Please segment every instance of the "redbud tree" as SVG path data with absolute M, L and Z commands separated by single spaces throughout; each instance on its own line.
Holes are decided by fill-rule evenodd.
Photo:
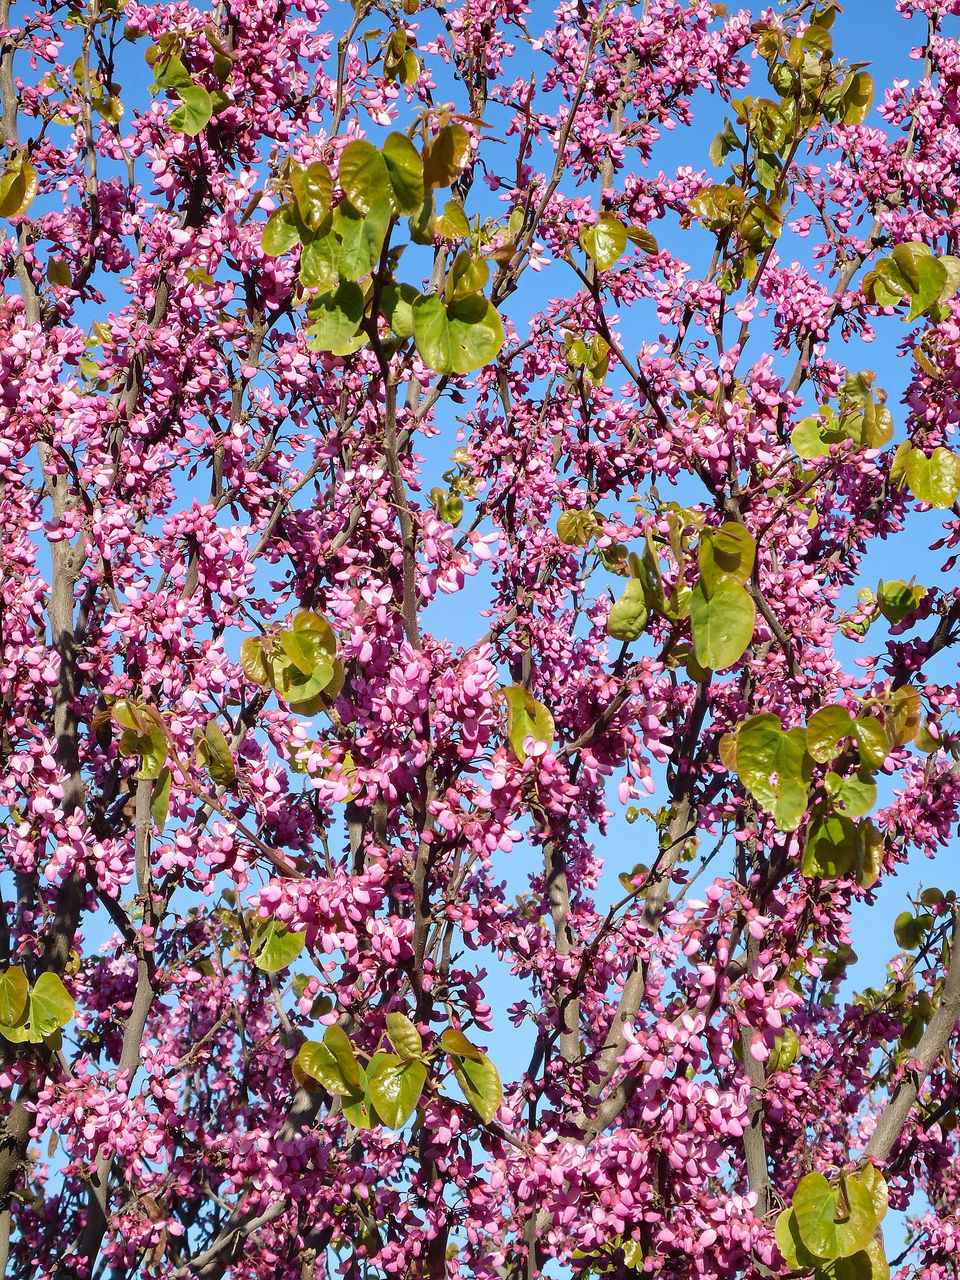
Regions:
M 957 1275 L 960 952 L 956 894 L 923 884 L 923 863 L 960 825 L 956 590 L 930 583 L 960 541 L 960 455 L 950 446 L 960 409 L 960 2 L 909 0 L 873 6 L 914 71 L 885 89 L 857 55 L 858 24 L 833 0 L 734 10 L 708 0 L 604 2 L 234 0 L 0 2 L 2 345 L 0 349 L 0 802 L 0 1272 L 18 1277 L 530 1279 L 542 1275 L 944 1280 Z M 895 876 L 909 899 L 870 988 L 858 980 L 850 926 Z M 905 582 L 885 540 L 904 532 L 918 573 Z

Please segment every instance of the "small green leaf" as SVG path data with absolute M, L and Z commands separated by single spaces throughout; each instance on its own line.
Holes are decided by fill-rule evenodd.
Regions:
M 947 283 L 947 271 L 936 258 L 928 256 L 918 258 L 917 265 L 918 284 L 911 296 L 911 306 L 905 321 L 909 322 L 925 312 L 936 302 Z
M 786 1028 L 775 1039 L 774 1046 L 768 1064 L 769 1071 L 786 1071 L 793 1065 L 799 1055 L 800 1045 L 798 1038 L 791 1028 Z
M 248 637 L 240 645 L 240 662 L 245 675 L 253 683 L 263 686 L 269 682 L 268 670 L 262 641 L 256 637 Z
M 363 293 L 358 285 L 350 281 L 343 281 L 334 292 L 325 293 L 312 298 L 308 308 L 309 325 L 305 331 L 311 350 L 326 351 L 336 355 L 347 355 L 365 345 L 368 339 L 359 329 L 363 317 L 364 305 Z
M 463 499 L 458 495 L 437 488 L 430 491 L 430 496 L 437 514 L 441 520 L 455 527 L 459 525 L 463 517 L 464 511 Z
M 363 214 L 368 213 L 374 205 L 393 196 L 387 165 L 383 155 L 368 141 L 356 138 L 345 146 L 340 156 L 338 175 L 340 185 L 351 204 Z
M 50 971 L 39 976 L 30 994 L 27 1021 L 27 1039 L 34 1043 L 38 1043 L 69 1023 L 74 1015 L 75 1008 L 73 999 L 58 976 Z
M 320 162 L 315 162 L 304 168 L 297 166 L 292 169 L 289 181 L 299 218 L 306 227 L 313 231 L 317 231 L 326 219 L 330 206 L 333 184 L 332 176 L 328 167 Z
M 396 209 L 402 214 L 413 214 L 420 208 L 424 199 L 424 168 L 422 158 L 411 141 L 403 133 L 393 132 L 385 139 L 382 153 Z
M 403 1060 L 407 1060 L 419 1058 L 423 1051 L 422 1039 L 415 1025 L 404 1014 L 397 1012 L 387 1013 L 385 1021 L 387 1033 L 393 1047 Z
M 778 1215 L 775 1229 L 776 1243 L 790 1271 L 807 1272 L 815 1270 L 824 1260 L 813 1255 L 806 1247 L 801 1238 L 795 1212 L 791 1206 Z
M 275 653 L 271 656 L 269 667 L 271 684 L 280 698 L 292 706 L 307 703 L 321 694 L 330 682 L 333 675 L 332 665 L 326 664 L 318 666 L 310 675 L 306 674 L 283 652 Z
M 333 218 L 328 215 L 314 236 L 304 239 L 300 257 L 298 272 L 300 282 L 304 288 L 331 292 L 335 291 L 340 282 L 339 267 L 342 247 L 341 240 L 332 232 Z
M 853 1176 L 845 1178 L 846 1208 L 840 1211 L 840 1189 L 831 1187 L 822 1173 L 810 1173 L 802 1179 L 795 1190 L 792 1203 L 802 1243 L 816 1256 L 827 1259 L 847 1257 L 864 1249 L 872 1237 L 879 1220 L 868 1188 Z
M 477 1062 L 482 1061 L 484 1056 L 481 1050 L 474 1046 L 462 1032 L 456 1028 L 448 1027 L 442 1034 L 440 1038 L 441 1047 L 447 1052 L 462 1058 L 467 1058 Z
M 890 738 L 884 725 L 873 716 L 863 715 L 857 718 L 853 726 L 855 736 L 858 743 L 861 759 L 864 764 L 872 768 L 877 768 L 882 765 L 890 751 Z
M 593 259 L 598 270 L 607 271 L 613 266 L 623 253 L 627 242 L 626 230 L 622 222 L 611 216 L 605 215 L 598 218 L 594 224 L 582 228 L 580 232 L 580 243 L 585 252 Z
M 868 889 L 878 880 L 883 865 L 884 849 L 883 837 L 870 820 L 860 823 L 861 846 L 857 870 L 857 882 L 860 887 Z
M 772 815 L 781 830 L 790 831 L 798 827 L 806 811 L 808 799 L 807 786 L 809 771 L 804 730 L 796 728 L 784 733 L 779 717 L 771 712 L 750 717 L 737 728 L 735 761 L 738 774 L 757 802 Z
M 414 328 L 412 304 L 420 295 L 411 285 L 390 283 L 385 286 L 381 292 L 381 307 L 383 315 L 398 338 L 407 339 L 413 336 Z
M 200 85 L 192 84 L 178 86 L 176 91 L 181 100 L 180 104 L 170 115 L 168 123 L 171 130 L 194 137 L 201 133 L 209 122 L 213 114 L 213 101 L 208 91 Z
M 151 814 L 158 831 L 162 831 L 168 817 L 171 785 L 171 772 L 169 768 L 164 766 L 155 782 L 151 803 Z
M 318 678 L 324 678 L 328 681 L 332 674 L 332 668 L 328 655 L 324 652 L 317 652 L 317 647 L 312 643 L 308 632 L 284 631 L 279 634 L 280 643 L 285 653 L 300 672 L 308 677 L 313 676 L 316 667 L 319 665 L 325 669 Z
M 139 727 L 125 729 L 118 742 L 120 754 L 141 756 L 141 765 L 133 776 L 139 780 L 152 780 L 159 777 L 167 759 L 168 747 L 162 724 L 155 718 L 147 715 L 144 708 L 135 706 L 122 698 L 113 707 L 114 719 L 123 724 L 122 716 L 134 719 Z
M 363 1080 L 362 1073 L 350 1040 L 346 1032 L 338 1025 L 334 1024 L 328 1027 L 324 1036 L 324 1043 L 333 1055 L 344 1078 L 350 1086 L 356 1089 L 360 1088 Z
M 442 212 L 436 218 L 435 228 L 437 233 L 446 239 L 464 239 L 470 235 L 470 224 L 461 206 L 453 201 L 447 201 Z
M 857 828 L 850 818 L 840 814 L 831 814 L 814 820 L 809 827 L 800 869 L 805 876 L 831 880 L 853 873 L 857 870 L 861 845 L 861 839 Z
M 553 717 L 547 708 L 535 700 L 528 690 L 518 684 L 501 690 L 501 695 L 507 704 L 507 738 L 517 758 L 522 762 L 527 757 L 523 745 L 525 739 L 530 735 L 537 741 L 546 743 L 548 747 L 552 746 L 555 731 Z
M 29 982 L 23 969 L 16 965 L 6 969 L 0 976 L 0 1023 L 9 1026 L 17 1024 L 26 1012 L 29 992 Z
M 285 926 L 271 918 L 263 922 L 259 927 L 251 943 L 250 953 L 256 967 L 267 972 L 276 972 L 289 966 L 300 954 L 304 948 L 306 934 L 289 931 Z
M 172 55 L 165 59 L 160 63 L 154 65 L 155 80 L 158 87 L 178 91 L 185 87 L 192 87 L 194 83 L 193 78 L 179 57 Z
M 721 581 L 730 581 L 743 585 L 749 580 L 753 567 L 756 550 L 754 539 L 745 526 L 734 522 L 727 522 L 718 529 L 705 528 L 700 539 L 698 551 L 701 578 L 706 592 L 712 595 L 714 589 Z
M 470 136 L 462 125 L 455 123 L 446 125 L 426 144 L 423 161 L 424 186 L 431 188 L 451 185 L 458 177 L 468 162 L 471 152 Z
M 906 910 L 896 918 L 894 925 L 895 940 L 902 949 L 909 950 L 915 950 L 920 946 L 933 922 L 933 917 L 925 912 L 917 916 Z
M 297 633 L 308 633 L 320 653 L 330 660 L 335 656 L 337 643 L 335 633 L 331 625 L 322 615 L 310 610 L 301 610 L 293 616 L 293 630 Z
M 854 736 L 853 720 L 846 708 L 838 705 L 828 705 L 821 708 L 812 715 L 807 726 L 807 748 L 813 759 L 819 763 L 828 763 L 836 757 L 838 744 L 845 738 Z
M 646 228 L 633 225 L 625 228 L 627 239 L 634 243 L 643 251 L 650 254 L 658 254 L 659 248 L 657 240 Z
M 219 786 L 228 787 L 235 781 L 237 776 L 231 750 L 225 736 L 216 721 L 211 720 L 206 725 L 199 755 L 215 783 Z
M 426 1065 L 418 1061 L 403 1062 L 395 1055 L 377 1052 L 371 1060 L 367 1072 L 369 1095 L 378 1115 L 387 1126 L 396 1129 L 401 1128 L 417 1106 L 426 1080 Z
M 475 295 L 456 300 L 446 307 L 438 296 L 431 294 L 419 296 L 412 306 L 414 333 L 417 350 L 428 367 L 440 374 L 465 374 L 482 367 L 494 359 L 503 345 L 504 337 L 500 318 L 494 307 L 483 296 Z
M 644 585 L 644 594 L 649 608 L 661 614 L 668 614 L 672 617 L 677 618 L 686 615 L 674 608 L 676 600 L 668 606 L 660 568 L 659 557 L 648 529 L 645 539 L 644 549 L 640 557 L 639 572 L 638 576 Z M 631 570 L 636 568 L 635 562 L 631 561 Z
M 462 251 L 456 257 L 448 275 L 445 293 L 445 301 L 449 302 L 478 293 L 483 289 L 489 279 L 489 268 L 485 260 L 477 257 L 466 251 Z
M 927 594 L 924 587 L 915 585 L 913 581 L 907 583 L 900 580 L 880 582 L 877 593 L 877 602 L 881 613 L 887 621 L 894 625 L 898 625 L 916 609 Z
M 262 234 L 261 245 L 263 252 L 269 256 L 282 256 L 300 242 L 303 226 L 299 218 L 296 207 L 292 204 L 288 203 L 282 205 L 269 217 Z
M 626 583 L 623 593 L 610 609 L 606 625 L 607 632 L 613 639 L 625 642 L 636 640 L 643 632 L 647 623 L 648 615 L 643 584 L 640 579 L 632 577 Z
M 928 457 L 919 450 L 911 449 L 906 459 L 905 471 L 908 484 L 917 499 L 942 509 L 952 507 L 960 493 L 960 458 L 946 447 L 939 447 Z
M 332 231 L 340 238 L 341 248 L 338 260 L 338 271 L 344 281 L 359 282 L 371 274 L 377 264 L 392 217 L 393 209 L 392 198 L 388 195 L 372 205 L 365 217 L 348 201 L 342 201 L 332 213 Z
M 359 1081 L 357 1090 L 344 1096 L 342 1102 L 342 1108 L 345 1119 L 356 1128 L 362 1130 L 369 1130 L 379 1122 L 372 1101 L 369 1095 L 367 1076 L 366 1070 L 358 1068 Z
M 718 583 L 708 599 L 702 579 L 693 590 L 690 603 L 690 614 L 694 648 L 697 659 L 703 666 L 716 670 L 727 668 L 738 661 L 752 641 L 755 625 L 755 608 L 753 600 L 743 587 L 734 581 L 724 580 Z
M 589 509 L 569 509 L 562 512 L 557 522 L 557 536 L 564 545 L 580 547 L 586 546 L 590 540 L 599 530 L 600 524 L 594 512 Z
M 52 285 L 60 287 L 69 287 L 72 282 L 72 275 L 69 265 L 61 258 L 49 258 L 47 268 L 47 278 Z
M 352 1088 L 344 1078 L 334 1055 L 326 1044 L 314 1041 L 306 1041 L 300 1048 L 292 1065 L 293 1073 L 298 1082 L 302 1084 L 304 1077 L 320 1084 L 330 1093 L 343 1094 L 352 1092 Z
M 861 70 L 848 75 L 842 87 L 842 104 L 843 110 L 842 121 L 844 125 L 858 125 L 865 120 L 872 106 L 874 95 L 874 83 L 872 77 L 865 71 Z
M 473 1107 L 484 1123 L 490 1123 L 498 1111 L 502 1097 L 502 1088 L 498 1072 L 492 1061 L 484 1054 L 479 1060 L 467 1057 L 453 1057 L 454 1072 L 467 1100 Z
M 856 774 L 842 781 L 837 793 L 837 797 L 847 815 L 854 819 L 862 817 L 869 813 L 876 803 L 878 791 L 877 785 L 870 774 L 862 770 Z

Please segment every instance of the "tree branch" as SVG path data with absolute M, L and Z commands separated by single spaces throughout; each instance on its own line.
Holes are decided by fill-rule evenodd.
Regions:
M 960 907 L 954 906 L 952 952 L 941 1000 L 919 1042 L 909 1064 L 879 1118 L 864 1153 L 865 1158 L 885 1162 L 902 1134 L 924 1082 L 945 1049 L 960 1017 Z

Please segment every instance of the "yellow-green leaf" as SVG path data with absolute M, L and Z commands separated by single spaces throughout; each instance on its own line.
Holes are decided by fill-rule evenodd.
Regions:
M 709 597 L 701 580 L 694 589 L 690 601 L 690 615 L 694 648 L 697 659 L 703 666 L 716 670 L 727 668 L 739 660 L 752 641 L 755 625 L 755 608 L 753 600 L 742 586 L 731 580 L 719 581 Z
M 200 85 L 192 84 L 184 84 L 177 87 L 176 91 L 181 100 L 179 105 L 170 115 L 168 123 L 171 130 L 194 137 L 201 133 L 211 119 L 213 112 L 213 103 L 210 93 Z
M 918 449 L 911 449 L 906 457 L 905 470 L 907 482 L 917 499 L 942 509 L 952 507 L 960 493 L 960 458 L 950 450 L 942 446 L 936 448 L 929 458 Z
M 318 230 L 325 219 L 329 210 L 333 186 L 333 180 L 329 168 L 321 162 L 315 162 L 304 168 L 296 165 L 291 171 L 289 181 L 297 211 L 303 224 L 312 231 Z
M 405 134 L 395 132 L 388 135 L 384 143 L 382 154 L 388 175 L 395 206 L 400 214 L 412 214 L 422 206 L 425 192 L 423 162 L 419 153 Z
M 257 968 L 267 972 L 276 972 L 289 966 L 302 952 L 306 937 L 305 933 L 292 932 L 283 925 L 271 918 L 261 924 L 251 944 L 251 956 Z
M 821 708 L 812 715 L 807 726 L 807 749 L 814 760 L 820 763 L 827 763 L 835 758 L 839 743 L 845 738 L 854 736 L 853 720 L 846 708 L 838 705 L 828 705 Z
M 397 1012 L 387 1013 L 385 1020 L 387 1033 L 395 1051 L 405 1060 L 417 1058 L 422 1054 L 423 1049 L 421 1036 L 415 1025 L 404 1014 Z
M 461 1031 L 455 1028 L 449 1027 L 442 1034 L 440 1038 L 441 1047 L 447 1052 L 456 1056 L 471 1059 L 478 1062 L 482 1060 L 484 1055 Z
M 841 1189 L 832 1187 L 821 1173 L 810 1173 L 802 1179 L 795 1190 L 792 1202 L 801 1241 L 806 1248 L 819 1257 L 827 1259 L 846 1257 L 865 1249 L 873 1235 L 881 1215 L 877 1214 L 869 1188 L 853 1176 L 844 1178 L 846 1204 L 841 1213 L 840 1204 Z
M 431 188 L 451 185 L 457 178 L 469 160 L 471 151 L 470 136 L 462 125 L 455 123 L 446 125 L 427 143 L 423 159 L 424 181 L 426 187 Z
M 627 582 L 619 599 L 613 604 L 608 615 L 606 626 L 608 634 L 615 640 L 630 642 L 637 639 L 642 633 L 647 623 L 648 614 L 642 581 L 632 576 Z
M 296 208 L 291 202 L 282 205 L 269 217 L 262 234 L 261 245 L 263 252 L 269 256 L 282 256 L 300 242 L 303 227 Z
M 609 270 L 623 254 L 627 241 L 626 229 L 620 219 L 604 214 L 594 224 L 582 228 L 580 234 L 580 242 L 583 249 L 595 263 L 599 271 Z
M 414 1110 L 421 1096 L 426 1079 L 426 1065 L 418 1061 L 404 1062 L 394 1054 L 378 1053 L 372 1057 L 367 1070 L 367 1086 L 369 1095 L 378 1115 L 388 1127 L 400 1129 Z
M 412 307 L 414 337 L 419 354 L 430 369 L 441 374 L 465 374 L 482 367 L 494 359 L 503 345 L 504 337 L 500 318 L 495 308 L 482 295 L 474 294 L 454 301 L 447 306 L 436 294 L 418 296 Z
M 206 766 L 214 782 L 219 786 L 230 786 L 236 779 L 237 775 L 231 750 L 226 738 L 216 721 L 212 720 L 206 724 L 200 752 L 202 763 Z
M 18 1023 L 26 1011 L 29 991 L 29 982 L 23 969 L 17 966 L 6 969 L 0 976 L 0 1024 L 11 1025 Z
M 735 522 L 727 522 L 718 529 L 705 528 L 701 535 L 698 551 L 701 580 L 710 594 L 720 581 L 731 581 L 741 585 L 747 582 L 752 572 L 756 550 L 755 541 L 745 526 Z
M 532 694 L 522 686 L 516 685 L 501 690 L 501 694 L 507 705 L 507 737 L 512 749 L 521 762 L 527 757 L 523 744 L 528 735 L 550 747 L 554 738 L 554 720 L 549 710 L 533 698 Z
M 467 1057 L 453 1057 L 454 1072 L 467 1100 L 473 1107 L 484 1123 L 490 1123 L 498 1111 L 502 1097 L 502 1087 L 497 1069 L 492 1061 L 485 1055 L 481 1055 L 480 1060 Z

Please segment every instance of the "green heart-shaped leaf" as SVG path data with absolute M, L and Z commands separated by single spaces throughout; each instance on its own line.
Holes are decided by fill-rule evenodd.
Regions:
M 401 1128 L 417 1106 L 426 1080 L 426 1065 L 418 1061 L 404 1062 L 393 1054 L 376 1053 L 371 1060 L 367 1072 L 369 1095 L 378 1115 L 387 1126 L 396 1129 Z
M 501 690 L 501 694 L 507 705 L 507 738 L 517 758 L 522 761 L 527 757 L 523 745 L 525 738 L 531 736 L 536 740 L 551 746 L 554 738 L 554 720 L 548 709 L 533 698 L 527 689 L 518 684 Z
M 643 582 L 637 578 L 630 578 L 626 583 L 623 593 L 610 609 L 606 625 L 607 632 L 613 639 L 626 642 L 636 640 L 644 631 L 648 617 Z
M 627 241 L 627 232 L 622 222 L 611 216 L 605 215 L 598 218 L 594 224 L 580 229 L 580 244 L 596 265 L 597 269 L 601 271 L 609 270 L 623 254 Z
M 313 231 L 317 231 L 328 215 L 333 187 L 333 180 L 329 169 L 324 163 L 316 162 L 304 168 L 296 165 L 291 172 L 289 182 L 299 216 L 304 225 Z
M 267 972 L 276 972 L 289 966 L 302 952 L 305 942 L 305 933 L 289 931 L 286 927 L 273 919 L 269 919 L 261 924 L 251 944 L 251 956 L 257 968 Z
M 422 158 L 411 141 L 402 133 L 395 132 L 388 135 L 382 151 L 395 206 L 400 214 L 412 214 L 420 208 L 424 199 L 424 170 Z
M 480 368 L 495 358 L 503 345 L 504 337 L 500 318 L 494 307 L 483 296 L 473 295 L 445 305 L 439 297 L 431 294 L 419 296 L 412 306 L 414 333 L 417 350 L 428 367 L 440 374 L 464 374 Z
M 23 969 L 16 966 L 6 969 L 0 976 L 0 1023 L 10 1026 L 18 1023 L 26 1012 L 29 992 L 29 982 Z
M 387 1032 L 391 1043 L 400 1057 L 406 1060 L 418 1058 L 422 1054 L 423 1048 L 421 1036 L 415 1025 L 404 1014 L 397 1012 L 387 1013 L 385 1021 Z
M 287 203 L 282 205 L 269 217 L 262 234 L 261 245 L 263 252 L 269 256 L 282 256 L 300 242 L 303 227 L 294 204 Z
M 502 1097 L 502 1088 L 498 1072 L 492 1061 L 482 1054 L 479 1060 L 467 1057 L 453 1057 L 454 1072 L 467 1100 L 473 1107 L 484 1123 L 490 1123 L 498 1111 Z
M 709 595 L 721 581 L 731 581 L 742 585 L 749 580 L 755 559 L 756 546 L 753 537 L 743 525 L 733 522 L 727 522 L 718 529 L 705 528 L 701 536 L 698 551 L 701 579 Z
M 178 86 L 176 91 L 181 101 L 179 106 L 171 113 L 168 123 L 172 130 L 193 137 L 201 133 L 209 122 L 213 114 L 213 101 L 208 91 L 200 85 L 192 84 L 183 84 Z
M 743 587 L 734 581 L 726 580 L 718 582 L 708 599 L 702 580 L 694 589 L 690 601 L 690 614 L 694 648 L 697 659 L 703 666 L 716 670 L 727 668 L 739 660 L 752 641 L 755 625 L 755 608 L 753 600 Z

